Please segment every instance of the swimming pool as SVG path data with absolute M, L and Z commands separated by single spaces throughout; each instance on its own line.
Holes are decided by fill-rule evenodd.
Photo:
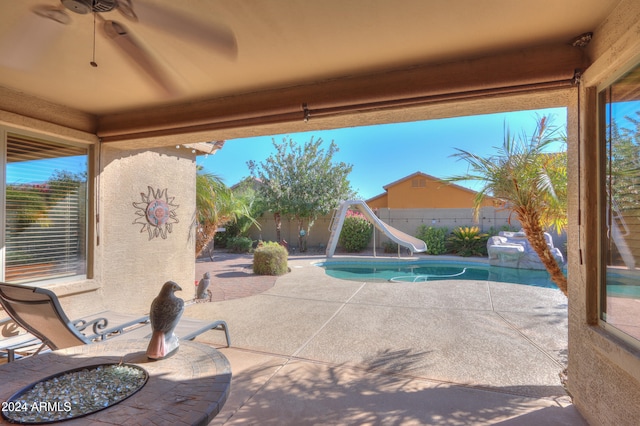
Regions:
M 477 262 L 430 260 L 402 260 L 374 259 L 372 260 L 329 260 L 316 264 L 324 268 L 327 275 L 340 279 L 365 282 L 378 281 L 390 281 L 399 283 L 436 281 L 443 280 L 460 280 L 493 281 L 519 284 L 549 288 L 557 288 L 545 270 L 530 270 L 498 267 Z
M 525 285 L 557 289 L 546 270 L 535 270 L 508 268 L 492 266 L 486 263 L 460 260 L 423 259 L 415 260 L 397 260 L 386 258 L 372 259 L 332 259 L 315 264 L 324 268 L 327 275 L 340 279 L 365 282 L 386 281 L 402 283 L 415 283 L 444 280 L 463 280 L 492 281 Z M 607 294 L 613 296 L 640 299 L 640 284 L 637 279 L 635 273 L 630 276 L 625 275 L 624 271 L 611 270 L 607 272 Z

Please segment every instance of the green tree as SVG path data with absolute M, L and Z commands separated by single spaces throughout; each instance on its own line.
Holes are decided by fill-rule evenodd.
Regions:
M 607 181 L 607 188 L 618 212 L 632 211 L 638 209 L 638 199 L 637 195 L 640 191 L 640 181 L 638 172 L 640 161 L 640 120 L 626 115 L 627 127 L 620 127 L 612 117 L 608 131 L 608 138 L 610 159 L 607 161 L 610 177 Z M 635 113 L 640 117 L 640 112 Z
M 64 170 L 55 169 L 47 182 L 48 187 L 51 192 L 65 194 L 77 190 L 81 185 L 87 181 L 87 172 L 76 173 Z
M 45 184 L 8 184 L 6 190 L 6 198 L 7 220 L 19 229 L 23 229 L 32 224 L 39 222 L 41 226 L 48 226 L 49 222 L 47 218 L 53 205 L 66 197 L 71 193 L 79 191 L 85 188 L 86 178 L 86 173 L 74 173 L 69 171 L 55 169 Z
M 610 117 L 610 122 L 607 127 L 606 169 L 607 173 L 606 185 L 607 203 L 607 225 L 610 231 L 608 241 L 609 246 L 607 252 L 608 264 L 615 264 L 617 257 L 622 255 L 618 247 L 618 238 L 622 238 L 628 245 L 634 234 L 630 226 L 640 214 L 640 205 L 638 196 L 640 188 L 640 112 L 636 111 L 635 116 L 624 116 L 622 124 L 618 124 L 614 117 Z M 624 236 L 629 231 L 630 235 Z
M 250 213 L 250 217 L 243 216 L 238 218 L 236 225 L 238 229 L 238 235 L 247 237 L 250 227 L 256 223 L 254 219 L 260 217 L 267 209 L 264 201 L 257 189 L 257 185 L 255 180 L 249 177 L 240 182 L 238 185 L 234 185 L 233 192 L 234 196 L 242 200 L 246 205 Z
M 253 177 L 261 180 L 262 184 L 260 190 L 266 204 L 275 215 L 277 240 L 281 242 L 281 219 L 283 215 L 296 219 L 298 224 L 299 246 L 301 251 L 305 251 L 303 233 L 307 235 L 319 215 L 327 214 L 338 205 L 340 201 L 352 194 L 347 176 L 352 171 L 352 165 L 341 162 L 333 163 L 333 157 L 339 148 L 333 141 L 326 150 L 322 148 L 323 139 L 311 140 L 301 146 L 291 139 L 285 139 L 279 144 L 273 141 L 275 153 L 259 164 L 251 160 L 247 164 Z M 303 225 L 307 222 L 306 231 Z
M 213 174 L 204 172 L 203 168 L 199 166 L 197 171 L 196 180 L 196 205 L 198 226 L 196 234 L 196 257 L 200 255 L 204 249 L 215 236 L 216 231 L 220 226 L 237 221 L 240 218 L 246 218 L 254 223 L 258 224 L 251 215 L 250 208 L 246 199 L 239 197 L 235 197 L 233 193 L 223 182 L 221 178 Z
M 529 138 L 523 133 L 518 139 L 512 136 L 506 126 L 503 145 L 497 149 L 497 154 L 487 157 L 482 157 L 461 149 L 453 156 L 468 163 L 470 171 L 466 175 L 451 177 L 448 181 L 474 180 L 484 183 L 474 201 L 476 217 L 485 196 L 491 195 L 505 201 L 507 206 L 520 222 L 529 242 L 540 258 L 553 280 L 563 293 L 567 296 L 567 280 L 547 245 L 544 236 L 544 228 L 555 227 L 559 234 L 567 224 L 567 197 L 566 152 L 548 153 L 544 150 L 553 142 L 561 141 L 560 128 L 551 125 L 549 116 L 537 117 L 537 125 L 533 136 Z

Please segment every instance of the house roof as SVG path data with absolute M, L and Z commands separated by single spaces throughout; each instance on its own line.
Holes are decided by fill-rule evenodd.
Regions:
M 366 200 L 367 204 L 368 203 L 381 198 L 387 195 L 387 192 L 386 192 L 379 194 Z
M 415 177 L 423 177 L 436 181 L 440 181 L 441 179 L 435 177 L 418 171 L 412 174 L 399 179 L 388 184 L 383 186 L 383 190 L 384 188 L 387 192 L 389 188 L 398 184 L 406 181 Z
M 259 188 L 262 184 L 263 184 L 261 179 L 252 177 L 247 177 L 234 184 L 230 187 L 231 190 L 235 190 L 243 186 L 244 185 L 249 184 L 255 189 Z
M 360 0 L 326 0 L 313 2 L 296 0 L 241 0 L 233 1 L 165 0 L 97 1 L 101 4 L 131 5 L 138 22 L 124 16 L 132 14 L 124 6 L 109 12 L 79 14 L 66 9 L 63 3 L 78 5 L 92 1 L 25 0 L 0 4 L 0 110 L 72 129 L 96 134 L 103 142 L 146 141 L 150 144 L 175 144 L 175 134 L 185 143 L 294 131 L 349 125 L 343 119 L 346 110 L 374 111 L 390 109 L 389 101 L 422 102 L 424 96 L 450 96 L 450 92 L 494 90 L 509 81 L 510 87 L 566 81 L 589 60 L 582 48 L 570 46 L 576 36 L 596 29 L 620 0 L 457 1 L 413 0 L 367 2 L 364 8 Z M 411 117 L 370 115 L 373 122 L 407 120 Z M 464 64 L 461 72 L 450 73 L 450 64 Z M 491 74 L 477 72 L 491 68 Z

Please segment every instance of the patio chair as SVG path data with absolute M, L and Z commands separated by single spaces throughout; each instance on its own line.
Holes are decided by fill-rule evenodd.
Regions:
M 0 320 L 0 352 L 6 353 L 7 355 L 8 362 L 14 362 L 16 354 L 22 355 L 37 352 L 42 349 L 43 344 L 38 338 L 29 333 L 24 332 L 11 318 L 5 318 Z
M 17 325 L 25 329 L 29 333 L 8 338 L 0 341 L 1 346 L 9 353 L 9 360 L 13 361 L 16 350 L 35 343 L 41 342 L 41 347 L 36 350 L 35 355 L 46 346 L 53 350 L 90 343 L 123 334 L 129 328 L 142 326 L 149 323 L 149 317 L 123 314 L 110 311 L 105 311 L 82 318 L 71 322 L 64 312 L 55 294 L 47 289 L 4 283 L 0 283 L 0 303 L 6 312 Z
M 0 302 L 9 316 L 19 325 L 41 340 L 43 344 L 54 350 L 91 343 L 109 338 L 116 338 L 120 336 L 133 339 L 138 338 L 149 338 L 152 332 L 148 316 L 139 317 L 110 311 L 106 311 L 71 322 L 62 309 L 55 293 L 43 288 L 29 287 L 12 284 L 0 283 Z M 201 333 L 214 329 L 224 330 L 227 346 L 231 345 L 227 324 L 223 321 L 208 322 L 186 318 L 182 318 L 176 328 L 175 333 L 183 340 L 192 340 Z M 87 336 L 85 330 L 91 330 Z

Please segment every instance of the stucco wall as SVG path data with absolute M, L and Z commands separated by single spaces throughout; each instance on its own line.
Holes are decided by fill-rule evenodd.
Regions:
M 598 321 L 598 284 L 599 257 L 597 247 L 598 223 L 597 198 L 598 182 L 596 173 L 597 161 L 594 153 L 598 152 L 596 95 L 599 89 L 610 83 L 618 71 L 624 69 L 634 57 L 640 58 L 640 4 L 634 0 L 623 0 L 604 23 L 594 33 L 594 38 L 589 48 L 589 53 L 594 62 L 584 73 L 580 91 L 569 110 L 569 151 L 570 219 L 569 240 L 570 253 L 569 260 L 569 350 L 568 387 L 574 398 L 574 403 L 591 425 L 617 425 L 638 424 L 640 420 L 640 352 L 637 347 L 623 342 L 608 331 Z M 578 212 L 583 212 L 578 223 Z M 579 114 L 577 109 L 578 101 L 580 106 Z
M 474 203 L 475 192 L 464 189 L 456 185 L 449 185 L 442 182 L 419 176 L 414 179 L 424 179 L 424 186 L 414 186 L 412 178 L 398 183 L 388 188 L 388 208 L 397 209 L 432 208 L 469 208 L 473 207 Z M 491 206 L 491 201 L 486 199 L 482 206 Z
M 151 150 L 125 151 L 102 145 L 101 170 L 99 184 L 99 212 L 97 258 L 100 263 L 100 275 L 101 291 L 107 308 L 123 312 L 145 313 L 164 282 L 168 280 L 175 281 L 185 289 L 177 295 L 185 299 L 193 297 L 195 260 L 193 223 L 195 210 L 195 155 L 189 150 L 172 147 Z M 159 236 L 150 237 L 146 230 L 142 231 L 144 219 L 133 222 L 142 217 L 135 214 L 144 212 L 133 205 L 134 202 L 146 207 L 149 187 L 156 191 L 167 191 L 160 198 L 178 206 L 174 208 L 177 221 L 166 234 L 166 239 Z
M 386 208 L 388 205 L 388 196 L 385 192 L 385 194 L 380 195 L 368 200 L 366 200 L 367 204 L 371 209 L 380 208 Z
M 370 208 L 410 209 L 426 208 L 454 209 L 463 208 L 472 208 L 474 204 L 475 192 L 454 184 L 449 184 L 425 174 L 417 173 L 385 187 L 386 194 L 374 198 L 367 201 Z M 493 206 L 493 198 L 487 198 L 483 201 L 482 206 L 489 207 Z

